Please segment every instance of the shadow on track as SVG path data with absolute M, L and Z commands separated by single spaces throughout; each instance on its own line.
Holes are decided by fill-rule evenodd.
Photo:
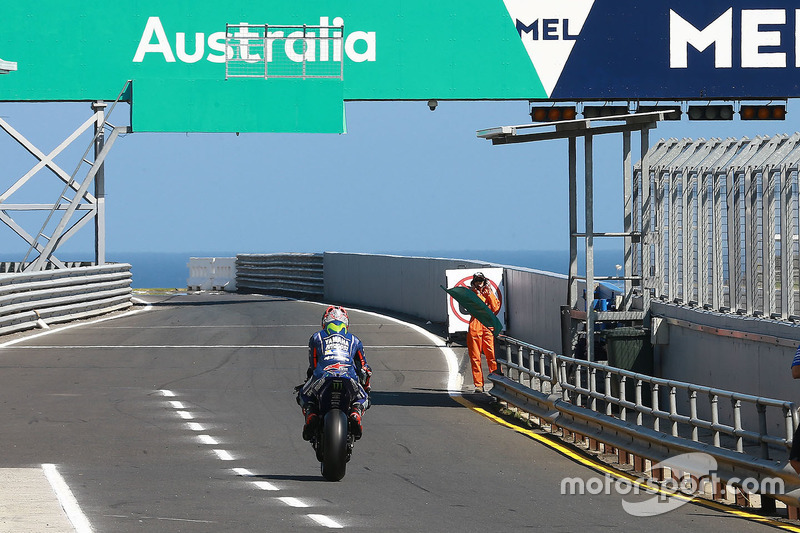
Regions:
M 448 392 L 443 390 L 417 389 L 420 392 L 394 392 L 372 391 L 369 395 L 373 405 L 424 407 L 463 407 L 449 396 Z
M 288 301 L 284 299 L 231 299 L 205 300 L 199 301 L 195 300 L 187 301 L 180 301 L 179 297 L 174 297 L 163 301 L 155 302 L 148 304 L 154 307 L 186 307 L 209 306 L 254 304 L 263 304 L 282 303 Z
M 321 481 L 326 482 L 325 478 L 320 475 L 276 475 L 260 474 L 258 475 L 248 476 L 248 479 L 256 480 L 275 481 L 288 481 L 311 482 L 317 482 Z

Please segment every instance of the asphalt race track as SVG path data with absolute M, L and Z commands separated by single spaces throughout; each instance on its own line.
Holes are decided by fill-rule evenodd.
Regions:
M 0 531 L 24 531 L 28 516 L 22 505 L 9 505 L 17 473 L 41 472 L 42 465 L 54 465 L 94 532 L 185 532 L 322 531 L 332 528 L 362 531 L 404 532 L 567 531 L 766 531 L 769 527 L 699 505 L 687 504 L 662 516 L 638 518 L 623 511 L 621 494 L 561 495 L 561 480 L 566 477 L 596 478 L 599 474 L 520 433 L 499 424 L 455 401 L 447 392 L 448 366 L 442 351 L 415 329 L 375 315 L 351 310 L 351 331 L 363 339 L 373 375 L 373 405 L 364 419 L 364 437 L 357 444 L 345 478 L 339 483 L 324 482 L 310 445 L 301 439 L 302 418 L 291 389 L 305 377 L 308 337 L 318 328 L 323 306 L 262 295 L 203 294 L 143 297 L 153 305 L 109 320 L 0 340 Z M 460 369 L 466 369 L 465 349 L 456 348 Z M 54 515 L 51 526 L 27 530 L 61 531 Z M 11 481 L 1 484 L 5 472 Z

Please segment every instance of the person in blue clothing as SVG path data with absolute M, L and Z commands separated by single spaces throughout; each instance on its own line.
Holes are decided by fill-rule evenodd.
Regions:
M 800 426 L 795 431 L 789 457 L 789 461 L 794 470 L 800 475 Z M 791 372 L 793 379 L 800 379 L 800 347 L 799 345 L 791 365 Z
M 305 420 L 303 431 L 303 440 L 310 440 L 320 421 L 320 417 L 314 391 L 319 389 L 320 384 L 331 377 L 349 377 L 355 391 L 354 400 L 350 408 L 349 425 L 356 439 L 362 436 L 362 417 L 368 405 L 370 387 L 371 369 L 367 363 L 364 353 L 364 346 L 360 339 L 348 331 L 349 319 L 346 310 L 341 307 L 329 306 L 322 317 L 322 329 L 312 335 L 309 341 L 309 366 L 307 370 L 307 380 L 298 393 L 298 402 L 302 409 Z

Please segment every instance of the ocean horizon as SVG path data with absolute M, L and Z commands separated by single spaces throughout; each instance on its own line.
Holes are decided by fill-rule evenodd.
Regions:
M 108 252 L 108 260 L 112 262 L 123 262 L 132 264 L 132 287 L 141 289 L 148 288 L 186 288 L 189 275 L 188 263 L 191 257 L 235 257 L 237 252 Z M 411 250 L 413 251 L 379 252 L 374 253 L 392 255 L 447 258 L 480 261 L 503 265 L 527 268 L 562 274 L 567 274 L 568 268 L 569 254 L 568 250 L 522 251 L 463 250 L 452 251 L 434 250 L 425 251 Z M 624 253 L 620 250 L 595 250 L 595 275 L 600 276 L 612 276 L 617 274 L 616 265 L 622 264 Z M 583 273 L 584 255 L 579 252 L 579 269 Z

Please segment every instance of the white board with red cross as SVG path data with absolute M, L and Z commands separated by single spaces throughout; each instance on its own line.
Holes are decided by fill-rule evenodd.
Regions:
M 446 270 L 446 276 L 447 288 L 452 288 L 458 286 L 469 287 L 474 273 L 482 272 L 497 296 L 501 304 L 500 311 L 496 314 L 502 324 L 506 324 L 505 317 L 506 307 L 505 288 L 503 282 L 503 268 L 479 268 L 477 269 L 464 269 Z M 467 311 L 460 306 L 449 294 L 445 293 L 447 299 L 448 319 L 448 333 L 466 332 L 471 317 Z

